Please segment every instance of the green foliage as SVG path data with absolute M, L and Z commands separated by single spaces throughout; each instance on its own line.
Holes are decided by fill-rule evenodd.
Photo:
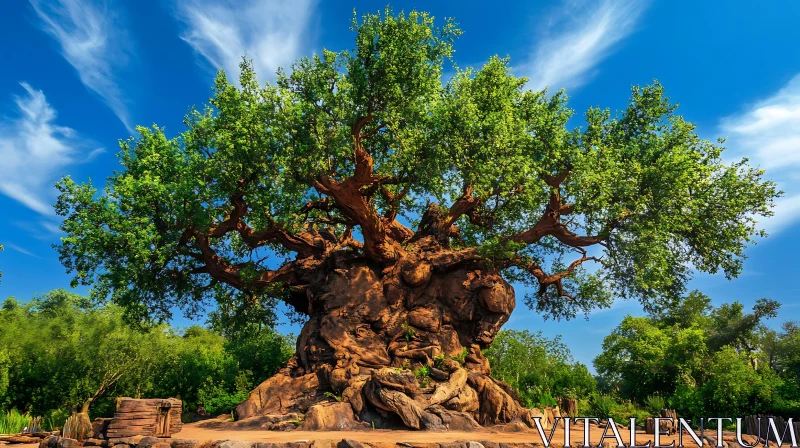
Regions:
M 767 329 L 762 322 L 775 316 L 779 305 L 768 299 L 757 300 L 751 314 L 746 314 L 742 305 L 736 302 L 712 308 L 709 297 L 694 291 L 685 297 L 674 301 L 665 309 L 652 313 L 649 318 L 628 316 L 603 341 L 603 352 L 595 360 L 595 366 L 605 382 L 624 397 L 644 402 L 649 412 L 655 413 L 667 405 L 677 410 L 678 414 L 690 418 L 712 415 L 749 415 L 757 413 L 770 413 L 789 416 L 797 407 L 796 374 L 784 367 L 792 362 L 793 352 L 784 348 L 793 345 L 795 336 L 789 324 L 783 334 Z
M 417 379 L 420 385 L 424 387 L 428 385 L 430 381 L 430 369 L 427 365 L 423 365 L 418 368 L 413 370 L 413 372 Z
M 541 333 L 532 333 L 528 331 L 503 330 L 499 332 L 493 344 L 484 351 L 492 367 L 492 376 L 507 383 L 519 393 L 529 406 L 548 406 L 556 404 L 554 397 L 568 397 L 572 398 L 585 397 L 592 393 L 596 387 L 595 380 L 584 365 L 573 361 L 567 346 L 561 342 L 560 338 L 550 339 L 543 337 Z
M 455 355 L 451 358 L 463 366 L 465 362 L 468 351 L 466 347 L 463 347 L 461 352 L 459 354 Z
M 200 402 L 207 413 L 211 415 L 230 414 L 233 416 L 235 407 L 247 399 L 250 393 L 244 391 L 240 391 L 231 393 L 227 389 L 222 383 L 208 388 L 201 388 L 198 394 L 198 402 Z
M 550 393 L 544 392 L 539 397 L 538 402 L 534 405 L 537 407 L 548 407 L 557 406 L 558 402 Z
M 590 396 L 589 405 L 593 416 L 596 416 L 600 418 L 606 418 L 611 416 L 618 404 L 614 397 L 610 395 L 597 393 Z
M 699 138 L 695 126 L 679 115 L 660 83 L 633 87 L 627 107 L 616 114 L 598 107 L 587 110 L 583 127 L 570 128 L 573 114 L 564 92 L 526 91 L 526 79 L 513 75 L 509 58 L 492 57 L 479 68 L 458 68 L 452 77 L 442 76 L 452 63 L 453 43 L 461 32 L 452 20 L 437 23 L 425 12 L 397 13 L 389 10 L 353 18 L 354 47 L 299 59 L 287 70 L 278 70 L 275 83 L 260 84 L 249 61 L 243 61 L 238 86 L 220 71 L 207 107 L 187 113 L 184 132 L 170 139 L 160 127 L 137 127 L 138 136 L 121 142 L 120 166 L 102 189 L 64 177 L 57 186 L 60 193 L 56 207 L 66 235 L 58 246 L 61 262 L 74 276 L 74 284 L 90 285 L 93 297 L 123 305 L 127 318 L 137 321 L 165 321 L 177 306 L 193 316 L 214 298 L 238 318 L 274 319 L 274 304 L 289 292 L 285 285 L 264 280 L 267 270 L 292 258 L 292 251 L 272 238 L 254 242 L 247 232 L 215 230 L 231 215 L 234 200 L 244 201 L 246 211 L 239 220 L 256 234 L 277 229 L 292 234 L 308 228 L 319 230 L 329 221 L 362 224 L 370 215 L 418 219 L 430 198 L 447 207 L 464 194 L 466 184 L 480 203 L 475 212 L 485 220 L 458 219 L 457 247 L 470 247 L 534 288 L 524 302 L 546 316 L 570 318 L 597 307 L 610 306 L 612 295 L 640 300 L 648 310 L 658 310 L 683 291 L 694 269 L 734 277 L 741 272 L 745 249 L 763 232 L 757 224 L 771 214 L 777 188 L 745 160 L 728 162 L 722 146 Z M 320 182 L 342 182 L 356 172 L 353 131 L 371 161 L 370 184 L 361 190 L 372 210 L 353 218 Z M 539 236 L 520 236 L 538 224 L 557 190 L 565 221 Z M 565 273 L 561 281 L 540 289 L 529 269 L 515 269 L 515 263 Z M 596 244 L 604 256 L 596 258 L 592 269 L 570 265 L 576 248 Z M 230 268 L 224 277 L 205 267 L 210 251 Z M 307 203 L 319 200 L 335 205 L 299 213 Z M 547 178 L 567 175 L 555 191 Z M 386 199 L 400 191 L 409 192 L 399 203 Z M 327 229 L 340 236 L 346 226 L 334 223 Z M 390 194 L 378 193 L 378 181 Z
M 646 410 L 638 408 L 631 401 L 626 401 L 626 402 L 613 406 L 608 416 L 614 419 L 614 421 L 620 424 L 625 425 L 629 424 L 630 418 L 636 418 L 637 424 L 644 424 L 648 417 L 658 416 L 661 414 L 651 414 Z
M 433 359 L 434 363 L 434 367 L 439 368 L 439 369 L 443 368 L 445 360 L 448 358 L 445 354 L 438 354 L 440 355 L 436 355 Z
M 403 331 L 403 335 L 406 341 L 407 342 L 411 342 L 412 338 L 413 339 L 417 332 L 417 330 L 409 325 L 408 323 L 404 323 L 402 326 Z
M 11 298 L 5 301 L 0 309 L 0 353 L 0 374 L 7 374 L 7 388 L 0 390 L 0 409 L 22 409 L 33 415 L 43 415 L 46 428 L 61 426 L 69 415 L 69 410 L 81 407 L 100 389 L 101 394 L 92 402 L 89 410 L 93 417 L 113 415 L 115 396 L 148 397 L 175 397 L 183 400 L 185 410 L 191 413 L 202 407 L 213 414 L 230 412 L 233 407 L 245 399 L 252 388 L 270 376 L 293 352 L 293 341 L 269 328 L 251 328 L 248 335 L 237 334 L 227 338 L 212 330 L 192 326 L 181 333 L 164 325 L 136 330 L 125 324 L 122 310 L 115 305 L 95 306 L 83 297 L 60 289 L 21 304 Z
M 29 425 L 31 418 L 29 415 L 21 414 L 18 410 L 14 408 L 5 413 L 0 413 L 0 434 L 18 434 Z
M 667 403 L 665 398 L 659 395 L 650 395 L 645 399 L 644 404 L 645 409 L 650 412 L 651 416 L 655 416 L 660 415 L 661 410 L 667 407 L 666 405 Z
M 337 402 L 342 402 L 343 400 L 342 394 L 336 394 L 332 392 L 325 392 L 324 396 L 333 400 Z

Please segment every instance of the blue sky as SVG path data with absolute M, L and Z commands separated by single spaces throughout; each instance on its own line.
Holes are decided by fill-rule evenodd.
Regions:
M 261 79 L 271 79 L 275 69 L 305 55 L 351 47 L 353 35 L 348 29 L 353 10 L 375 12 L 385 7 L 385 2 L 293 0 L 260 1 L 184 0 L 117 2 L 94 0 L 19 0 L 5 4 L 0 19 L 0 241 L 7 249 L 0 254 L 0 298 L 12 296 L 23 299 L 70 283 L 51 245 L 59 240 L 58 221 L 51 207 L 56 195 L 53 183 L 66 174 L 82 182 L 90 178 L 100 186 L 116 167 L 117 140 L 129 136 L 134 126 L 157 123 L 173 135 L 182 129 L 182 117 L 191 105 L 202 105 L 209 97 L 214 71 L 219 67 L 235 73 L 242 54 L 253 58 Z M 800 1 L 638 1 L 491 2 L 395 1 L 392 8 L 430 10 L 437 18 L 454 17 L 465 31 L 455 46 L 458 66 L 479 65 L 493 55 L 510 55 L 517 74 L 530 77 L 530 88 L 566 88 L 578 116 L 592 104 L 619 110 L 626 105 L 631 85 L 660 80 L 680 107 L 679 112 L 698 125 L 698 131 L 708 140 L 727 135 L 730 159 L 747 156 L 785 190 L 774 217 L 763 223 L 772 235 L 749 250 L 743 276 L 730 282 L 721 276 L 698 275 L 691 285 L 707 293 L 717 304 L 737 300 L 749 306 L 759 297 L 770 297 L 784 303 L 775 325 L 790 319 L 800 320 L 796 259 L 800 245 Z M 642 313 L 637 302 L 615 302 L 613 307 L 570 322 L 546 321 L 520 304 L 506 327 L 544 331 L 550 335 L 562 334 L 577 359 L 590 365 L 605 335 L 627 314 Z

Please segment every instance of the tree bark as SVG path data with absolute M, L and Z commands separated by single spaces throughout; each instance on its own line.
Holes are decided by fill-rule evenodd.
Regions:
M 237 418 L 294 412 L 304 413 L 314 404 L 329 400 L 330 393 L 350 404 L 361 420 L 382 427 L 437 429 L 497 424 L 519 420 L 532 427 L 534 411 L 523 408 L 511 387 L 489 377 L 490 367 L 481 350 L 489 346 L 515 307 L 515 291 L 496 271 L 481 264 L 480 260 L 453 256 L 453 252 L 439 244 L 434 235 L 415 242 L 401 259 L 387 267 L 369 258 L 341 251 L 330 254 L 306 280 L 308 285 L 300 296 L 289 302 L 310 317 L 297 339 L 297 352 L 277 374 L 253 390 L 248 400 L 236 407 Z

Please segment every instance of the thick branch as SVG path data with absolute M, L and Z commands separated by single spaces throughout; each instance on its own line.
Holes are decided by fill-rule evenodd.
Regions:
M 355 168 L 353 176 L 341 181 L 327 175 L 322 176 L 313 182 L 313 186 L 321 194 L 325 194 L 334 200 L 336 206 L 346 218 L 360 226 L 364 241 L 364 250 L 367 255 L 379 262 L 391 262 L 402 257 L 405 252 L 399 242 L 404 240 L 410 232 L 394 219 L 390 220 L 380 216 L 369 198 L 362 193 L 361 188 L 381 182 L 381 178 L 373 173 L 373 159 L 363 146 L 361 132 L 364 126 L 372 120 L 371 113 L 365 117 L 357 121 L 352 128 L 352 133 L 354 141 L 354 156 Z
M 277 283 L 284 283 L 290 286 L 301 283 L 299 279 L 299 272 L 307 268 L 311 258 L 301 259 L 285 264 L 276 270 L 266 270 L 253 277 L 249 276 L 245 279 L 242 273 L 242 266 L 230 264 L 217 254 L 210 244 L 207 235 L 192 229 L 191 234 L 200 252 L 189 252 L 188 255 L 203 263 L 202 267 L 194 269 L 191 273 L 205 273 L 219 281 L 241 290 L 250 289 L 263 290 Z
M 277 224 L 273 224 L 267 229 L 256 231 L 251 228 L 243 219 L 248 212 L 248 208 L 242 193 L 236 193 L 230 199 L 233 209 L 225 220 L 208 230 L 207 234 L 209 238 L 219 238 L 234 230 L 239 233 L 244 243 L 253 249 L 268 243 L 278 243 L 287 249 L 296 252 L 299 259 L 312 256 L 317 257 L 324 255 L 329 245 L 326 241 L 317 234 L 310 232 L 305 232 L 295 235 L 284 230 Z
M 571 231 L 560 221 L 560 217 L 570 214 L 574 211 L 574 204 L 562 204 L 559 190 L 561 184 L 566 178 L 570 172 L 566 171 L 556 176 L 546 176 L 545 181 L 552 188 L 549 201 L 541 218 L 531 229 L 507 238 L 512 241 L 524 243 L 529 245 L 536 243 L 546 236 L 553 236 L 561 242 L 572 247 L 587 247 L 602 242 L 602 238 L 598 236 L 581 236 Z

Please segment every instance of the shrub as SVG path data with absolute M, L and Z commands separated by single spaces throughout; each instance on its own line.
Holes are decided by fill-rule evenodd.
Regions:
M 558 403 L 556 399 L 550 394 L 548 393 L 541 393 L 538 399 L 538 406 L 544 407 L 549 406 L 556 406 Z
M 249 394 L 245 392 L 227 393 L 224 392 L 212 397 L 206 397 L 203 402 L 203 406 L 208 413 L 215 416 L 218 415 L 230 413 L 232 414 L 235 407 L 247 399 Z
M 606 418 L 610 416 L 618 404 L 613 396 L 604 394 L 594 394 L 591 398 L 589 403 L 592 414 L 594 416 L 602 418 Z
M 628 425 L 630 421 L 630 418 L 636 418 L 637 424 L 644 425 L 646 418 L 651 416 L 649 412 L 636 406 L 630 402 L 626 402 L 626 403 L 619 405 L 613 407 L 608 416 L 614 419 L 615 422 L 624 425 Z
M 647 397 L 644 404 L 645 409 L 650 413 L 650 416 L 659 416 L 662 409 L 666 408 L 666 399 L 659 395 L 652 395 Z
M 694 419 L 703 416 L 705 412 L 705 406 L 701 390 L 685 385 L 681 385 L 667 401 L 670 407 L 674 409 L 679 416 L 690 419 Z

